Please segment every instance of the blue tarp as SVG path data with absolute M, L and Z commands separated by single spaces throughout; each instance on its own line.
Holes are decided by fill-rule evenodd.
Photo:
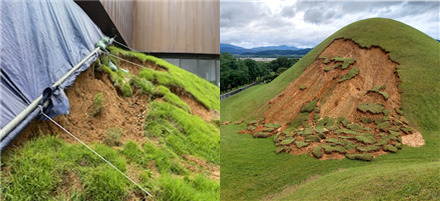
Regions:
M 0 88 L 0 125 L 2 129 L 34 100 L 46 91 L 53 104 L 47 112 L 54 116 L 69 112 L 69 103 L 63 89 L 71 85 L 80 72 L 84 71 L 96 59 L 97 55 L 88 60 L 81 68 L 70 77 L 57 89 L 49 89 L 54 83 L 95 49 L 94 46 L 104 35 L 83 10 L 72 0 L 52 1 L 48 0 L 38 1 L 4 1 L 0 2 L 0 45 L 1 49 L 0 56 L 1 77 Z M 20 131 L 28 125 L 30 121 L 40 115 L 38 107 L 0 142 L 0 150 L 2 150 L 18 135 Z

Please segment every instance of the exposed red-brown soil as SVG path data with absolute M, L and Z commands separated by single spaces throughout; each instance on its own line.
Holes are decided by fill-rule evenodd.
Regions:
M 268 102 L 271 107 L 260 115 L 266 117 L 267 122 L 272 122 L 282 124 L 292 121 L 299 113 L 302 105 L 318 97 L 323 98 L 319 101 L 321 109 L 320 114 L 322 117 L 327 116 L 335 118 L 344 116 L 353 122 L 360 116 L 360 112 L 355 109 L 361 103 L 369 103 L 373 102 L 382 104 L 387 108 L 400 108 L 400 91 L 398 87 L 399 79 L 396 73 L 396 68 L 397 64 L 389 59 L 388 54 L 378 47 L 366 48 L 362 48 L 351 40 L 337 39 L 330 44 L 318 57 L 323 55 L 330 56 L 338 56 L 356 58 L 355 63 L 344 70 L 338 69 L 333 69 L 335 62 L 331 62 L 327 64 L 322 63 L 323 59 L 317 59 L 311 66 L 307 67 L 301 76 L 286 87 L 283 91 Z M 348 72 L 354 66 L 358 67 L 360 71 L 358 75 L 351 79 L 342 83 L 338 83 L 339 78 Z M 367 93 L 368 90 L 381 85 L 386 85 L 385 91 L 391 96 L 387 101 L 378 94 L 374 93 Z M 307 86 L 306 90 L 300 90 L 299 86 Z M 328 72 L 324 71 L 325 66 L 332 69 Z M 339 75 L 338 79 L 333 79 L 334 75 Z M 395 114 L 394 110 L 391 114 Z
M 392 61 L 384 50 L 379 47 L 363 48 L 351 40 L 343 39 L 336 39 L 322 52 L 310 66 L 305 69 L 301 76 L 291 83 L 281 92 L 256 111 L 262 113 L 259 117 L 265 121 L 259 121 L 255 124 L 249 124 L 247 129 L 238 133 L 248 133 L 253 135 L 265 129 L 264 123 L 275 123 L 282 126 L 275 132 L 265 132 L 270 136 L 275 135 L 286 129 L 298 115 L 302 106 L 319 97 L 317 109 L 308 114 L 307 123 L 313 127 L 317 125 L 317 121 L 325 117 L 336 119 L 340 117 L 345 117 L 351 122 L 367 127 L 372 130 L 362 132 L 367 133 L 373 133 L 376 142 L 382 138 L 381 134 L 396 132 L 402 136 L 402 143 L 411 146 L 420 146 L 424 144 L 423 137 L 414 129 L 406 131 L 400 127 L 410 128 L 404 117 L 397 113 L 396 109 L 400 109 L 401 91 L 398 87 L 400 80 L 396 71 L 397 63 Z M 318 142 L 307 140 L 305 135 L 297 135 L 294 131 L 284 132 L 286 136 L 291 136 L 297 141 L 308 141 L 309 145 L 298 149 L 294 143 L 286 146 L 291 149 L 282 151 L 296 155 L 312 152 L 314 148 L 326 142 L 330 138 L 337 138 L 341 135 L 325 129 L 324 133 L 325 137 Z M 377 114 L 359 111 L 358 106 L 362 103 L 374 103 L 383 105 L 390 114 L 381 113 Z M 360 121 L 360 117 L 367 117 L 373 119 L 383 119 L 391 123 L 391 126 L 384 130 L 379 128 L 374 122 L 365 125 Z M 356 60 L 345 69 L 333 67 L 344 62 L 329 59 L 327 63 L 323 61 L 334 57 L 352 58 Z M 343 154 L 336 152 L 330 153 L 324 153 L 320 160 L 346 158 Z M 360 72 L 350 79 L 342 82 L 337 81 L 356 66 Z M 389 99 L 377 92 L 368 91 L 375 87 L 383 85 L 387 88 L 381 90 L 389 95 Z M 382 145 L 378 145 L 381 149 L 369 152 L 373 157 L 387 153 Z M 362 151 L 352 148 L 346 153 L 363 153 Z M 395 147 L 398 139 L 387 142 Z M 338 128 L 348 129 L 345 125 L 337 124 Z M 345 140 L 357 143 L 354 138 Z M 315 115 L 319 115 L 319 119 L 314 119 Z M 307 89 L 299 89 L 304 85 Z M 319 132 L 314 131 L 315 135 Z M 277 145 L 281 147 L 286 145 Z
M 96 72 L 93 76 L 93 69 L 91 68 L 81 74 L 70 88 L 65 90 L 70 102 L 70 115 L 61 115 L 53 119 L 58 122 L 64 127 L 76 135 L 82 140 L 88 143 L 96 143 L 103 142 L 105 138 L 105 131 L 111 127 L 121 128 L 124 132 L 120 140 L 124 143 L 130 140 L 140 145 L 148 140 L 144 137 L 144 131 L 143 127 L 144 117 L 147 111 L 148 100 L 148 96 L 140 94 L 135 94 L 130 97 L 121 97 L 105 73 Z M 56 126 L 50 122 L 36 119 L 20 134 L 19 138 L 25 138 L 39 132 L 52 133 L 60 133 L 59 137 L 69 142 L 74 142 L 75 140 L 66 134 Z M 101 112 L 95 116 L 90 115 L 93 105 L 93 99 L 99 93 L 103 93 L 103 106 Z

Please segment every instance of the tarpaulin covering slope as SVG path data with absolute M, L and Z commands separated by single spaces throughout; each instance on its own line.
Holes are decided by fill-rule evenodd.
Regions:
M 79 6 L 71 0 L 57 1 L 48 1 L 0 1 L 0 28 L 1 32 L 0 39 L 1 52 L 0 57 L 1 74 L 0 97 L 0 124 L 2 129 L 34 100 L 42 94 L 44 90 L 50 87 L 73 67 L 94 50 L 94 44 L 101 39 L 103 35 L 99 29 Z M 57 89 L 50 89 L 51 94 L 55 94 L 50 98 L 57 101 L 59 106 L 55 107 L 47 112 L 53 116 L 69 112 L 69 103 L 62 89 L 71 85 L 80 72 L 84 70 L 96 59 L 96 55 L 84 64 Z M 32 119 L 38 116 L 40 109 L 36 109 L 0 142 L 0 151 L 4 149 Z

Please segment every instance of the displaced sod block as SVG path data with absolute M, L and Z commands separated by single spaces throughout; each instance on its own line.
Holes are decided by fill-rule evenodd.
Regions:
M 369 112 L 373 114 L 378 114 L 383 112 L 384 106 L 382 104 L 374 103 L 362 103 L 358 105 L 357 109 L 365 113 L 368 112 Z
M 307 136 L 305 139 L 305 141 L 307 141 L 320 142 L 321 138 L 316 135 L 310 135 L 312 136 Z
M 363 147 L 357 146 L 356 149 L 360 150 L 358 151 L 367 152 L 378 151 L 380 148 L 379 147 L 374 145 L 372 145 Z
M 337 81 L 340 83 L 344 81 L 348 80 L 356 76 L 359 72 L 359 68 L 355 67 L 353 67 L 353 68 L 349 70 L 349 72 L 341 77 L 342 78 Z M 344 70 L 344 67 L 343 68 Z
M 264 124 L 265 127 L 272 128 L 280 128 L 281 126 L 281 125 L 273 123 L 271 124 Z
M 286 152 L 287 153 L 291 151 L 291 147 L 284 146 L 282 147 L 277 147 L 275 150 L 276 153 Z
M 397 148 L 392 145 L 385 145 L 383 148 L 384 151 L 393 152 L 391 153 L 395 153 L 399 150 Z
M 346 157 L 352 160 L 356 160 L 371 161 L 373 159 L 373 155 L 369 153 L 364 153 L 362 154 L 345 154 Z
M 322 152 L 321 147 L 315 147 L 313 151 L 312 152 L 312 153 L 315 157 L 319 159 L 320 158 L 322 157 Z
M 386 121 L 384 122 L 383 122 L 377 125 L 377 128 L 381 130 L 382 131 L 384 131 L 392 126 L 391 125 L 389 122 L 390 121 Z
M 291 137 L 288 137 L 286 138 L 282 140 L 281 139 L 280 145 L 288 145 L 292 144 L 295 140 L 295 139 Z
M 328 144 L 324 144 L 320 146 L 323 148 L 325 153 L 330 154 L 333 152 L 346 153 L 346 150 L 344 148 L 337 146 L 333 146 Z
M 360 121 L 364 124 L 370 124 L 372 121 L 372 119 L 368 117 L 360 117 Z
M 314 110 L 319 99 L 320 98 L 317 98 L 312 101 L 306 103 L 301 107 L 300 112 L 303 113 L 309 113 L 314 111 L 312 110 Z
M 306 146 L 309 144 L 306 142 L 300 141 L 296 141 L 295 144 L 297 147 L 297 148 L 301 148 Z
M 356 136 L 355 139 L 356 141 L 366 144 L 372 144 L 376 142 L 374 138 L 375 137 L 367 136 Z

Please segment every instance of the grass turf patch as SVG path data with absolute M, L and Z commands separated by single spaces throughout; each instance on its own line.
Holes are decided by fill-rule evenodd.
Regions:
M 213 125 L 207 123 L 199 117 L 188 113 L 180 108 L 166 102 L 160 102 L 154 101 L 149 105 L 149 113 L 146 115 L 144 127 L 146 136 L 152 136 L 163 137 L 167 146 L 171 148 L 176 153 L 179 155 L 189 154 L 197 156 L 219 165 L 219 158 L 218 149 L 220 138 L 218 128 Z
M 345 154 L 345 156 L 349 159 L 354 160 L 371 161 L 373 159 L 373 155 L 368 153 L 363 153 L 361 154 Z
M 374 103 L 362 103 L 358 105 L 357 109 L 365 113 L 368 112 L 372 113 L 373 114 L 378 114 L 383 113 L 384 106 L 382 104 Z
M 340 83 L 344 81 L 348 80 L 356 76 L 359 72 L 359 68 L 355 67 L 353 67 L 353 68 L 349 70 L 350 71 L 346 73 L 348 74 L 344 74 L 338 81 Z

